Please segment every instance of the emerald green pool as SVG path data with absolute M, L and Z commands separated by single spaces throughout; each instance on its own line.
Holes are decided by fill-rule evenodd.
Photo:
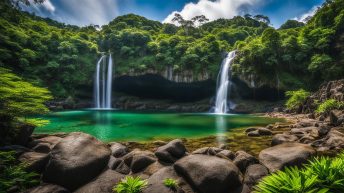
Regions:
M 209 136 L 213 135 L 220 136 L 233 129 L 252 126 L 264 126 L 281 120 L 270 118 L 248 115 L 222 115 L 194 113 L 147 113 L 133 112 L 115 111 L 93 110 L 80 110 L 76 111 L 55 112 L 41 117 L 50 121 L 50 123 L 44 126 L 36 128 L 35 133 L 47 133 L 72 132 L 79 131 L 91 134 L 101 140 L 106 141 L 147 141 L 165 138 L 193 138 Z

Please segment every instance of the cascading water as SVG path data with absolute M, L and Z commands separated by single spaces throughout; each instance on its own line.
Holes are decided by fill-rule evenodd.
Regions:
M 107 66 L 106 65 L 105 56 L 102 56 L 98 61 L 96 67 L 96 71 L 94 83 L 94 92 L 95 108 L 100 109 L 111 109 L 112 83 L 112 70 L 113 66 L 112 61 L 112 57 L 110 53 Z M 106 69 L 107 71 L 107 77 L 106 74 Z
M 220 72 L 219 73 L 217 83 L 217 89 L 215 105 L 214 109 L 214 113 L 225 114 L 228 110 L 227 98 L 228 92 L 230 95 L 230 88 L 231 84 L 230 80 L 231 74 L 230 69 L 231 71 L 231 65 L 235 57 L 236 53 L 235 51 L 230 51 L 227 55 L 225 59 L 223 60 Z

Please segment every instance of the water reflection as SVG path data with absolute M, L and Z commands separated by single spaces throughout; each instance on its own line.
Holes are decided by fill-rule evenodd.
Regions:
M 226 138 L 225 133 L 227 128 L 225 127 L 227 127 L 226 120 L 224 116 L 216 116 L 215 120 L 216 128 L 216 138 L 218 145 L 222 145 L 225 144 L 226 140 Z
M 110 137 L 111 133 L 112 132 L 108 132 L 111 130 L 112 121 L 112 116 L 111 111 L 96 111 L 93 115 L 94 123 L 95 121 L 94 128 L 95 130 L 96 128 L 96 134 L 95 134 L 97 138 L 104 139 Z

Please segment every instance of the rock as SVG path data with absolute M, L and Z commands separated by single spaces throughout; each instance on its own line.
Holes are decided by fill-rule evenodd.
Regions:
M 50 144 L 46 143 L 40 143 L 38 144 L 34 147 L 33 148 L 34 151 L 42 153 L 49 153 L 51 151 L 50 146 Z
M 273 146 L 288 142 L 294 142 L 298 140 L 298 137 L 294 136 L 295 135 L 283 134 L 277 134 L 273 136 L 271 144 Z
M 247 133 L 254 131 L 258 130 L 256 129 L 258 128 L 252 127 L 248 128 L 244 131 Z
M 332 128 L 326 125 L 320 125 L 318 128 L 318 132 L 320 137 L 322 137 L 328 134 L 328 133 L 331 129 Z
M 223 158 L 224 157 L 229 159 L 232 160 L 235 158 L 235 155 L 232 151 L 228 150 L 222 150 L 222 151 L 216 154 L 216 156 Z
M 331 125 L 336 126 L 340 125 L 342 123 L 338 123 L 340 122 L 338 121 L 342 114 L 343 116 L 344 112 L 340 110 L 332 110 L 329 115 L 330 123 Z
M 311 127 L 295 128 L 291 129 L 290 133 L 297 136 L 301 138 L 302 137 L 306 135 L 316 138 L 319 137 L 319 132 L 317 127 L 311 126 Z
M 186 183 L 184 179 L 178 176 L 173 168 L 174 167 L 168 166 L 170 167 L 165 167 L 159 170 L 151 176 L 148 179 L 148 184 L 147 188 L 143 190 L 143 193 L 183 193 L 185 192 L 192 193 L 194 192 L 190 186 Z M 178 187 L 176 189 L 172 189 L 163 185 L 163 181 L 168 178 L 175 179 L 178 183 Z
M 264 128 L 259 128 L 258 131 L 259 135 L 263 136 L 266 135 L 272 135 L 272 134 L 271 130 Z
M 52 149 L 51 153 L 51 158 L 46 170 L 43 174 L 43 181 L 57 184 L 67 188 L 70 190 L 74 190 L 84 184 L 88 182 L 99 174 L 106 166 L 110 157 L 111 151 L 107 146 L 90 135 L 84 133 L 74 132 L 68 135 L 64 138 Z
M 113 156 L 119 158 L 117 157 L 121 157 L 127 154 L 128 152 L 128 148 L 125 146 L 119 143 L 113 142 L 115 143 L 110 143 L 111 147 L 110 145 L 111 152 Z
M 123 157 L 124 163 L 128 166 L 130 166 L 131 171 L 134 173 L 136 173 L 143 170 L 145 168 L 156 161 L 156 158 L 155 158 L 153 153 L 148 151 L 133 150 L 133 151 L 129 153 Z
M 167 144 L 158 148 L 155 153 L 156 157 L 160 160 L 169 163 L 173 163 L 177 160 L 185 155 L 186 149 L 183 143 L 180 139 L 176 139 L 172 141 L 171 141 Z
M 251 131 L 247 133 L 247 136 L 252 137 L 259 137 L 260 135 L 258 131 L 259 130 L 254 130 L 256 131 Z
M 88 183 L 75 191 L 74 193 L 113 193 L 113 187 L 125 177 L 124 175 L 112 170 L 107 170 L 101 174 L 89 183 Z
M 297 143 L 285 143 L 278 145 L 262 150 L 259 155 L 259 161 L 263 164 L 268 168 L 270 172 L 274 172 L 274 171 L 283 169 L 286 166 L 299 166 L 307 161 L 311 156 L 315 154 L 315 150 L 310 146 L 305 144 Z
M 115 170 L 116 171 L 122 174 L 126 174 L 126 175 L 130 173 L 130 169 L 129 166 L 126 165 L 122 159 L 121 161 L 118 165 Z
M 197 149 L 191 153 L 194 154 L 198 154 L 211 155 L 215 155 L 223 150 L 223 149 L 215 147 L 204 147 L 202 148 Z
M 185 180 L 195 188 L 198 192 L 203 193 L 229 193 L 241 186 L 242 182 L 241 174 L 238 168 L 231 161 L 213 156 L 195 154 L 191 154 L 191 155 L 184 157 L 176 162 L 174 165 L 175 170 L 181 175 L 183 176 Z
M 111 156 L 108 163 L 108 168 L 113 170 L 117 168 L 120 163 L 124 161 L 123 160 L 118 158 L 112 157 L 114 156 Z
M 341 149 L 344 148 L 344 134 L 335 129 L 332 129 L 327 135 L 326 137 L 319 140 L 313 142 L 312 145 L 314 147 L 320 148 L 323 150 L 337 149 Z
M 250 165 L 255 164 L 259 162 L 255 157 L 243 151 L 237 151 L 234 158 L 233 163 L 239 168 L 241 172 L 245 172 L 246 168 Z
M 63 187 L 62 187 L 58 185 L 52 184 L 48 184 L 44 183 L 36 187 L 30 189 L 24 192 L 27 193 L 69 193 L 69 191 Z
M 49 154 L 34 152 L 25 152 L 27 153 L 23 153 L 19 158 L 20 161 L 25 163 L 28 165 L 27 168 L 30 171 L 34 171 L 39 173 L 43 171 L 45 168 L 49 160 L 50 156 Z
M 251 188 L 257 184 L 263 177 L 268 175 L 269 173 L 268 169 L 264 166 L 260 164 L 255 164 L 248 166 L 248 167 L 246 171 L 244 179 L 244 183 L 249 187 Z

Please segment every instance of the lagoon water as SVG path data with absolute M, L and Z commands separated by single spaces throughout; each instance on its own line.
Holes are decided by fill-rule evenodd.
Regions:
M 44 126 L 35 129 L 35 133 L 45 133 L 72 132 L 79 131 L 91 134 L 101 140 L 106 142 L 111 141 L 148 141 L 167 138 L 194 138 L 210 136 L 220 136 L 216 138 L 220 141 L 222 136 L 234 129 L 239 128 L 253 126 L 264 126 L 281 120 L 250 115 L 239 115 L 229 114 L 223 115 L 195 113 L 159 113 L 137 112 L 132 112 L 112 110 L 91 110 L 87 109 L 85 110 L 54 112 L 39 118 L 47 119 L 51 122 Z

